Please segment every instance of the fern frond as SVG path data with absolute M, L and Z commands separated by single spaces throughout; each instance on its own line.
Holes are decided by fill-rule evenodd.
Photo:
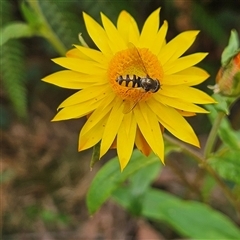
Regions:
M 23 118 L 27 118 L 27 103 L 26 84 L 25 86 L 26 80 L 26 76 L 24 62 L 25 57 L 24 54 L 24 48 L 20 41 L 16 40 L 11 40 L 5 44 L 2 48 L 1 55 L 1 73 L 3 86 L 9 98 L 12 103 L 14 109 L 19 117 Z
M 18 40 L 13 39 L 4 44 L 1 48 L 0 58 L 1 64 L 1 79 L 3 87 L 15 111 L 19 117 L 23 118 L 27 118 L 27 98 L 25 81 L 26 77 L 24 62 L 25 60 L 24 48 L 22 43 Z M 3 26 L 9 23 L 13 18 L 13 7 L 10 1 L 2 1 L 2 6 L 0 9 L 0 13 L 2 17 L 2 22 Z

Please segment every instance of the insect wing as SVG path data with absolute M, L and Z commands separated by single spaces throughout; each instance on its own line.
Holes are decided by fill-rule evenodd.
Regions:
M 132 111 L 141 100 L 145 94 L 145 92 L 144 92 L 139 96 L 141 97 L 139 97 L 134 101 L 127 101 L 127 100 L 124 102 L 123 113 L 126 114 Z
M 140 54 L 140 53 L 136 47 L 133 43 L 129 42 L 128 45 L 128 47 L 131 53 L 132 59 L 135 63 L 137 61 L 139 65 L 141 68 L 142 72 L 143 72 L 147 75 L 148 75 L 147 70 L 145 66 L 142 58 Z
M 141 56 L 140 53 L 136 47 L 133 43 L 129 42 L 128 45 L 128 47 L 130 51 L 130 53 L 132 60 L 134 63 L 137 62 L 137 65 L 140 66 L 142 72 L 146 74 L 148 77 L 148 74 L 145 66 Z M 133 101 L 127 101 L 127 100 L 124 102 L 123 113 L 126 114 L 132 111 L 138 103 L 144 97 L 145 93 L 145 90 L 138 98 Z
M 135 107 L 140 100 L 135 100 L 137 101 L 127 101 L 124 103 L 123 114 L 127 114 L 131 112 Z
M 134 105 L 137 105 L 135 103 L 131 101 L 126 100 L 124 101 L 123 112 L 122 110 L 123 114 L 127 114 L 132 111 L 132 110 L 134 107 Z

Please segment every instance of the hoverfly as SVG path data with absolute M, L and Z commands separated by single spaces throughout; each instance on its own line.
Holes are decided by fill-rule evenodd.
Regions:
M 144 62 L 137 48 L 131 43 L 129 43 L 128 47 L 131 52 L 131 56 L 134 61 L 138 61 L 140 65 L 141 71 L 146 74 L 145 76 L 141 76 L 133 75 L 131 76 L 128 74 L 124 76 L 120 75 L 116 78 L 116 82 L 120 85 L 126 86 L 129 89 L 125 90 L 128 91 L 132 89 L 139 89 L 142 93 L 139 98 L 132 102 L 128 101 L 128 105 L 126 103 L 123 111 L 125 114 L 128 113 L 134 109 L 134 108 L 137 104 L 144 96 L 147 92 L 151 92 L 154 93 L 158 91 L 161 87 L 160 82 L 158 79 L 154 79 L 150 77 L 144 64 Z

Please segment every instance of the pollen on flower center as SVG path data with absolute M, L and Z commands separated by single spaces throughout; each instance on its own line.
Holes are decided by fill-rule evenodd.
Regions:
M 108 71 L 108 75 L 109 81 L 113 89 L 119 97 L 120 96 L 123 100 L 133 101 L 137 99 L 146 100 L 153 94 L 151 91 L 146 91 L 135 83 L 137 79 L 149 77 L 158 80 L 161 86 L 161 79 L 163 79 L 163 70 L 156 56 L 152 53 L 146 48 L 139 48 L 133 47 L 118 52 L 114 55 L 109 64 Z M 121 81 L 117 80 L 121 79 Z

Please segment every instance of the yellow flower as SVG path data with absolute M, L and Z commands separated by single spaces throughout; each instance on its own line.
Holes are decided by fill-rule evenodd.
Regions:
M 103 27 L 88 15 L 83 13 L 87 31 L 99 50 L 76 45 L 74 49 L 67 52 L 66 57 L 57 58 L 52 61 L 68 69 L 52 74 L 42 80 L 62 87 L 80 90 L 61 103 L 59 107 L 60 111 L 54 117 L 53 121 L 63 120 L 87 116 L 87 120 L 80 133 L 79 140 L 79 152 L 92 147 L 101 141 L 100 148 L 100 158 L 112 147 L 117 149 L 121 168 L 124 169 L 130 159 L 134 145 L 144 154 L 148 156 L 152 150 L 164 163 L 164 146 L 162 133 L 165 128 L 172 134 L 181 140 L 199 147 L 199 142 L 193 130 L 183 116 L 192 116 L 196 113 L 206 113 L 208 111 L 194 104 L 205 104 L 214 103 L 213 99 L 203 92 L 192 87 L 206 80 L 209 76 L 206 71 L 194 66 L 208 54 L 204 53 L 197 53 L 182 57 L 183 53 L 192 45 L 199 31 L 187 31 L 180 34 L 167 44 L 165 39 L 168 27 L 166 20 L 159 29 L 159 9 L 156 9 L 147 19 L 140 34 L 137 24 L 132 16 L 124 10 L 120 13 L 116 26 L 101 12 L 101 18 Z

